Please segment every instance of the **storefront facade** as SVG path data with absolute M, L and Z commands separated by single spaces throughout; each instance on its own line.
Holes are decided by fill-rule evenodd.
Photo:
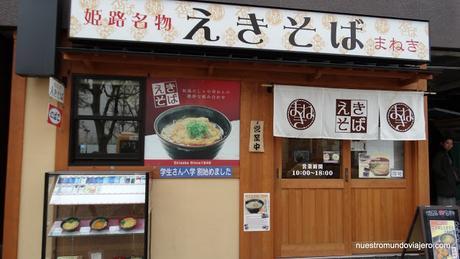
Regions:
M 46 171 L 148 171 L 153 179 L 150 201 L 151 210 L 151 258 L 245 258 L 249 259 L 287 257 L 331 256 L 396 252 L 400 250 L 364 249 L 357 244 L 367 242 L 402 242 L 406 237 L 416 205 L 429 204 L 428 146 L 426 140 L 381 140 L 380 135 L 372 139 L 322 137 L 315 135 L 301 138 L 281 137 L 277 131 L 275 96 L 280 88 L 283 93 L 287 86 L 294 86 L 298 90 L 326 89 L 339 93 L 352 89 L 358 94 L 378 95 L 379 91 L 394 91 L 402 94 L 426 91 L 430 74 L 418 66 L 393 68 L 385 66 L 296 61 L 239 58 L 170 53 L 150 54 L 142 52 L 91 48 L 99 44 L 89 39 L 81 41 L 64 37 L 60 50 L 57 77 L 66 85 L 63 103 L 54 101 L 48 95 L 48 79 L 14 77 L 15 91 L 13 102 L 23 109 L 24 119 L 23 148 L 16 150 L 21 179 L 21 187 L 17 258 L 35 258 L 41 251 L 41 218 L 34 215 L 43 210 L 43 190 L 41 186 Z M 211 107 L 223 113 L 230 121 L 234 135 L 228 137 L 222 152 L 232 140 L 238 140 L 225 157 L 219 156 L 202 164 L 194 159 L 180 165 L 182 158 L 165 159 L 156 153 L 147 156 L 148 150 L 162 147 L 159 142 L 149 143 L 147 138 L 158 114 L 170 108 L 155 111 L 161 105 L 175 107 L 175 103 L 156 94 L 155 86 L 174 81 L 181 105 L 198 105 Z M 106 149 L 91 150 L 91 133 L 101 141 L 96 128 L 82 126 L 81 121 L 108 120 L 84 111 L 81 89 L 90 82 L 109 81 L 113 86 L 117 80 L 137 82 L 137 112 L 111 120 L 140 123 L 120 131 L 105 143 Z M 211 165 L 230 170 L 231 174 L 181 177 L 168 176 L 167 170 L 174 167 L 207 168 Z M 266 228 L 251 225 L 247 206 L 250 196 L 262 197 L 268 217 Z M 42 121 L 48 114 L 48 102 L 62 109 L 62 122 L 58 128 Z M 320 165 L 334 177 L 306 176 L 304 167 Z M 386 162 L 378 161 L 377 166 L 392 165 L 380 176 L 377 169 L 369 173 L 371 164 L 381 158 L 383 152 L 386 157 Z M 203 99 L 193 98 L 193 89 L 210 91 Z M 122 153 L 121 141 L 131 140 L 135 143 Z M 255 123 L 264 129 L 255 142 Z M 345 59 L 360 58 L 343 54 Z M 424 133 L 426 125 L 416 127 Z M 190 46 L 198 51 L 204 46 Z M 218 90 L 225 90 L 225 94 L 217 95 Z M 422 117 L 427 112 L 422 104 Z M 322 112 L 325 105 L 316 108 Z M 136 43 L 123 43 L 128 47 Z

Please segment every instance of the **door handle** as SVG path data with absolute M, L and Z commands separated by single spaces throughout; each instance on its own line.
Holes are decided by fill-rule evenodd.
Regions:
M 345 182 L 348 182 L 349 180 L 349 172 L 348 168 L 345 168 Z

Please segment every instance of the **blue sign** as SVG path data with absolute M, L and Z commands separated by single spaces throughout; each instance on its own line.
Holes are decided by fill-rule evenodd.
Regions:
M 232 167 L 213 167 L 160 167 L 160 178 L 230 178 L 233 176 L 232 171 Z

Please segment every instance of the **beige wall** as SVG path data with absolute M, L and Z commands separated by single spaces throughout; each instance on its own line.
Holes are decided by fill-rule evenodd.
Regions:
M 239 197 L 239 180 L 221 179 L 223 180 L 206 179 L 202 180 L 194 179 L 183 180 L 172 179 L 170 180 L 154 180 L 151 198 L 152 210 L 152 238 L 151 242 L 152 254 L 151 258 L 158 259 L 176 259 L 180 258 L 195 259 L 239 259 L 239 207 L 238 203 Z
M 27 82 L 26 103 L 25 112 L 23 157 L 22 168 L 22 176 L 20 204 L 19 240 L 18 249 L 18 259 L 25 259 L 40 258 L 41 248 L 41 239 L 43 207 L 44 177 L 45 172 L 54 170 L 55 144 L 56 128 L 47 123 L 47 113 L 48 103 L 53 101 L 48 96 L 48 79 L 44 79 L 28 78 Z
M 216 179 L 160 180 L 156 179 L 153 183 L 151 199 L 152 213 L 152 238 L 151 242 L 152 252 L 151 258 L 160 259 L 175 259 L 179 258 L 198 259 L 237 259 L 239 254 L 239 181 L 235 179 Z M 19 234 L 18 259 L 34 259 L 40 257 L 43 207 L 44 179 L 45 172 L 54 170 L 56 128 L 46 123 L 48 102 L 55 103 L 48 95 L 48 79 L 28 78 L 25 114 L 24 145 L 23 153 Z

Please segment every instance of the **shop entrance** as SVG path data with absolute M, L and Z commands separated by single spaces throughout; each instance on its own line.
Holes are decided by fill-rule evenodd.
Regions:
M 404 240 L 411 222 L 413 207 L 411 192 L 412 180 L 412 170 L 409 159 L 412 151 L 409 142 L 381 141 L 352 141 L 309 139 L 277 139 L 278 151 L 277 158 L 278 176 L 276 187 L 275 229 L 276 233 L 276 256 L 283 257 L 321 256 L 398 252 L 398 249 L 368 248 L 365 244 L 370 242 L 389 243 L 398 243 Z

